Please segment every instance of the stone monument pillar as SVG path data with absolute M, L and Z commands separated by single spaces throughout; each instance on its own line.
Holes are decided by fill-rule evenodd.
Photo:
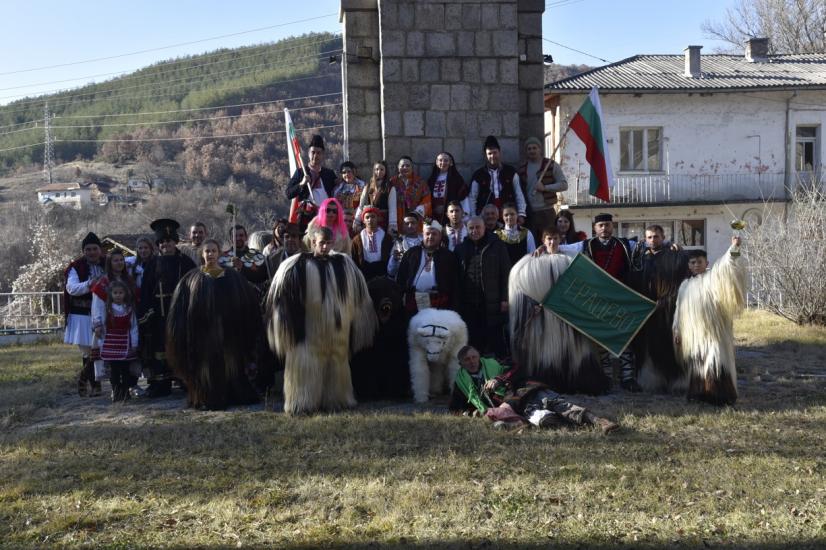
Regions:
M 364 177 L 374 160 L 386 159 L 393 173 L 400 155 L 411 155 L 421 176 L 426 177 L 437 153 L 444 150 L 453 153 L 460 171 L 466 178 L 484 161 L 482 145 L 486 135 L 495 135 L 499 140 L 505 162 L 516 165 L 519 161 L 523 140 L 532 135 L 542 139 L 544 135 L 543 108 L 542 16 L 545 0 L 342 0 L 340 18 L 343 25 L 343 71 L 345 156 L 358 165 Z

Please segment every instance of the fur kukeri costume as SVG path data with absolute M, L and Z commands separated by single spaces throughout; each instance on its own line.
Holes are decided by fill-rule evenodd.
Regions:
M 688 397 L 718 405 L 733 405 L 737 399 L 733 318 L 745 308 L 746 273 L 737 256 L 729 251 L 707 272 L 684 281 L 679 290 L 673 328 L 675 335 L 679 335 L 680 343 L 677 347 L 677 355 L 688 371 L 689 380 Z
M 189 406 L 214 410 L 229 406 L 255 403 L 259 399 L 246 374 L 247 366 L 255 361 L 256 337 L 263 330 L 257 292 L 244 278 L 233 269 L 220 270 L 214 277 L 196 268 L 188 272 L 176 287 L 167 319 L 166 334 L 166 354 L 173 371 L 184 383 L 187 389 Z
M 611 381 L 601 368 L 592 343 L 549 310 L 543 307 L 538 313 L 535 308 L 539 305 L 569 266 L 572 260 L 562 254 L 551 254 L 537 257 L 525 256 L 513 266 L 509 279 L 509 300 L 511 348 L 515 362 L 521 367 L 528 378 L 545 383 L 559 393 L 582 393 L 597 395 L 607 393 Z
M 408 329 L 408 336 L 410 377 L 414 399 L 418 403 L 426 402 L 431 395 L 446 393 L 452 389 L 459 367 L 457 355 L 460 349 L 468 343 L 467 325 L 455 311 L 428 308 L 419 312 L 411 319 Z
M 351 361 L 351 372 L 355 395 L 358 400 L 399 399 L 407 397 L 410 389 L 410 380 L 408 362 L 407 326 L 408 316 L 404 308 L 401 289 L 394 281 L 385 277 L 378 277 L 369 281 L 367 285 L 379 325 L 378 332 L 372 346 L 355 354 Z
M 631 345 L 634 352 L 639 384 L 645 391 L 684 391 L 686 379 L 685 370 L 676 356 L 671 331 L 673 323 L 678 291 L 688 272 L 688 259 L 684 253 L 665 249 L 652 257 L 642 258 L 642 265 L 629 274 L 629 283 L 632 288 L 656 302 L 656 308 L 636 336 Z
M 269 344 L 278 357 L 283 358 L 285 366 L 284 384 L 285 410 L 288 414 L 347 408 L 355 405 L 349 362 L 351 354 L 372 345 L 376 330 L 377 320 L 364 278 L 350 257 L 339 253 L 317 257 L 310 253 L 302 253 L 290 257 L 282 262 L 272 281 L 267 298 L 267 331 Z

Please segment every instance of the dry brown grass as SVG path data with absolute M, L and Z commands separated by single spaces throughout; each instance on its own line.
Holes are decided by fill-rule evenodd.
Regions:
M 289 547 L 361 547 L 372 545 L 427 548 L 560 547 L 567 548 L 732 546 L 746 548 L 823 547 L 826 543 L 826 460 L 823 456 L 826 422 L 823 379 L 794 373 L 821 366 L 826 330 L 792 334 L 792 325 L 750 312 L 738 326 L 742 396 L 737 408 L 723 410 L 685 402 L 683 397 L 615 394 L 600 398 L 573 398 L 621 421 L 625 430 L 607 438 L 591 430 L 505 433 L 494 431 L 483 421 L 418 410 L 410 414 L 397 408 L 362 407 L 351 413 L 292 418 L 254 408 L 212 414 L 185 410 L 181 399 L 116 406 L 59 394 L 73 375 L 74 351 L 55 346 L 0 350 L 0 408 L 8 416 L 7 395 L 32 395 L 31 404 L 7 421 L 0 436 L 0 546 L 15 548 L 70 547 Z M 770 339 L 779 330 L 787 337 Z

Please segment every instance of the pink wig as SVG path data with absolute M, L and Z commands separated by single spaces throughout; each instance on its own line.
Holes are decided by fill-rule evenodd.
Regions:
M 317 216 L 318 222 L 322 227 L 328 227 L 332 230 L 334 238 L 339 238 L 340 236 L 349 237 L 349 234 L 344 219 L 344 212 L 341 204 L 336 198 L 328 198 L 322 202 Z M 327 224 L 327 208 L 332 205 L 337 208 L 337 215 L 335 224 L 332 227 Z

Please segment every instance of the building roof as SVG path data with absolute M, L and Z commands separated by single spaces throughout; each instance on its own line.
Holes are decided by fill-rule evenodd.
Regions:
M 620 91 L 724 91 L 729 90 L 826 88 L 826 54 L 769 55 L 764 62 L 750 62 L 742 55 L 713 54 L 701 56 L 700 68 L 701 76 L 697 78 L 685 76 L 685 55 L 638 55 L 564 79 L 547 84 L 544 91 L 551 93 L 567 93 L 587 91 L 595 86 L 602 91 L 616 90 Z
M 73 182 L 69 182 L 67 183 L 54 183 L 46 185 L 37 189 L 36 191 L 39 192 L 64 191 L 77 190 L 81 188 L 80 184 Z

